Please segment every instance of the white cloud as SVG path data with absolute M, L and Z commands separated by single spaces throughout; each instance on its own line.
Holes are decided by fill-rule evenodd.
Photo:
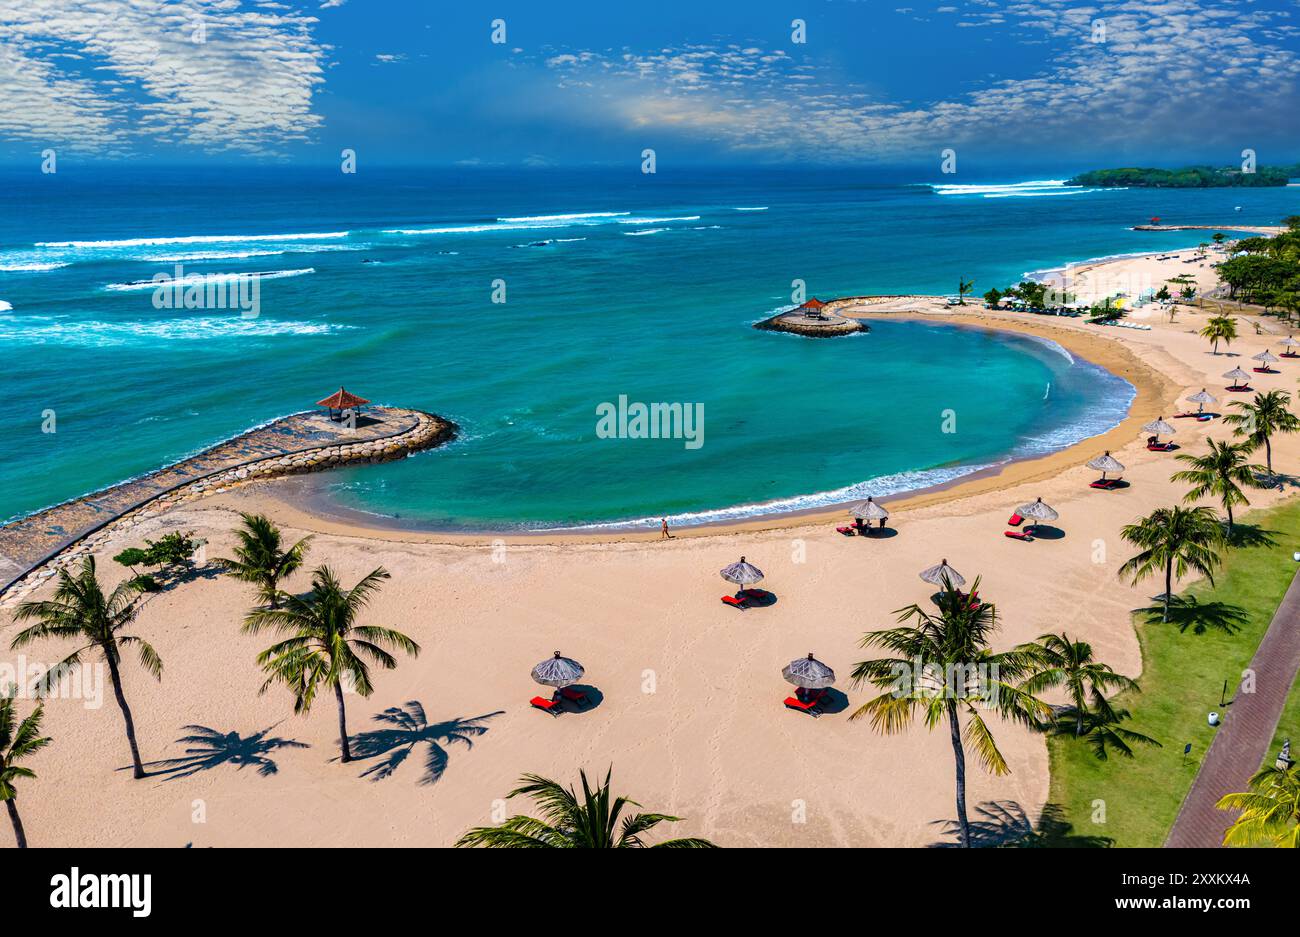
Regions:
M 561 88 L 584 98 L 586 119 L 594 125 L 612 121 L 639 130 L 684 134 L 729 150 L 789 158 L 835 161 L 896 158 L 975 141 L 985 148 L 1026 143 L 1037 149 L 1054 138 L 1067 150 L 1120 148 L 1136 139 L 1202 146 L 1208 141 L 1224 141 L 1225 151 L 1254 145 L 1258 135 L 1290 126 L 1299 100 L 1300 56 L 1274 39 L 1285 15 L 1223 0 L 1100 0 L 1084 6 L 1067 0 L 968 0 L 954 26 L 977 26 L 999 34 L 999 42 L 1048 45 L 1051 57 L 1043 71 L 989 82 L 975 90 L 917 103 L 891 100 L 846 85 L 836 72 L 795 62 L 782 51 L 735 46 L 696 46 L 614 54 L 568 51 L 547 60 Z M 1093 42 L 1095 20 L 1105 20 L 1105 42 Z M 1003 56 L 999 64 L 1005 74 L 1017 61 Z
M 206 150 L 273 151 L 285 143 L 308 138 L 321 122 L 312 109 L 314 87 L 321 82 L 326 49 L 312 36 L 317 20 L 273 3 L 246 5 L 237 0 L 188 0 L 183 4 L 161 0 L 0 0 L 0 136 L 105 153 L 124 153 L 147 139 L 190 145 Z

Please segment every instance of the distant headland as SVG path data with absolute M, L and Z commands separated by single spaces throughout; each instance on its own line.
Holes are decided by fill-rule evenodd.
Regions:
M 1195 166 L 1172 169 L 1146 168 L 1119 168 L 1094 170 L 1082 173 L 1067 181 L 1067 185 L 1093 187 L 1209 188 L 1232 187 L 1279 187 L 1288 185 L 1290 180 L 1300 175 L 1300 164 L 1287 166 L 1260 166 L 1253 172 L 1246 172 L 1239 168 Z

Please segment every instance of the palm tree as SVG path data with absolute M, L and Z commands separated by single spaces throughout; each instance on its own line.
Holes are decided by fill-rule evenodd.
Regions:
M 860 642 L 863 647 L 880 646 L 897 656 L 859 662 L 851 672 L 854 687 L 869 684 L 886 691 L 859 707 L 849 718 L 870 717 L 872 727 L 883 734 L 894 734 L 912 726 L 918 715 L 931 730 L 947 722 L 954 755 L 956 778 L 956 808 L 961 847 L 970 847 L 970 829 L 966 808 L 965 744 L 970 744 L 983 766 L 994 774 L 1005 775 L 1010 771 L 981 713 L 981 707 L 999 716 L 1034 727 L 1051 714 L 1051 708 L 1016 683 L 1031 674 L 1038 648 L 1023 645 L 1007 652 L 993 653 L 988 643 L 997 621 L 992 604 L 973 602 L 946 581 L 938 603 L 938 615 L 914 605 L 897 612 L 900 627 L 867 633 Z M 978 579 L 971 592 L 978 592 Z
M 972 292 L 975 281 L 966 279 L 959 277 L 959 305 L 966 305 L 964 297 Z
M 1036 696 L 1050 688 L 1063 687 L 1069 700 L 1069 706 L 1076 723 L 1074 735 L 1083 736 L 1086 713 L 1110 715 L 1114 712 L 1106 696 L 1107 691 L 1138 690 L 1138 684 L 1133 680 L 1114 671 L 1109 665 L 1095 660 L 1091 645 L 1082 641 L 1072 641 L 1065 632 L 1058 634 L 1046 634 L 1039 637 L 1037 643 L 1041 649 L 1034 673 L 1021 687 Z
M 1217 550 L 1224 544 L 1224 530 L 1211 508 L 1175 506 L 1156 510 L 1136 523 L 1122 527 L 1121 537 L 1142 550 L 1119 567 L 1119 576 L 1132 578 L 1133 585 L 1163 569 L 1165 580 L 1163 619 L 1167 624 L 1174 576 L 1182 577 L 1190 571 L 1201 573 L 1213 584 L 1213 569 L 1220 560 Z
M 679 822 L 681 818 L 658 813 L 632 813 L 619 822 L 624 808 L 642 806 L 624 797 L 610 798 L 611 767 L 602 785 L 593 790 L 584 772 L 580 771 L 583 794 L 581 802 L 573 790 L 564 788 L 558 782 L 528 773 L 521 778 L 522 786 L 510 792 L 508 798 L 523 795 L 531 797 L 538 803 L 544 819 L 521 816 L 512 817 L 497 826 L 472 828 L 457 841 L 456 847 L 519 848 L 717 848 L 712 842 L 701 838 L 672 839 L 649 846 L 643 841 L 643 835 L 663 822 Z
M 356 625 L 356 618 L 390 574 L 380 566 L 349 590 L 344 590 L 329 566 L 321 566 L 312 573 L 312 590 L 304 596 L 279 595 L 283 607 L 256 608 L 247 614 L 243 630 L 251 634 L 270 629 L 286 637 L 261 653 L 256 660 L 269 675 L 259 692 L 265 692 L 273 683 L 284 683 L 295 695 L 294 713 L 308 713 L 321 683 L 333 689 L 337 704 L 342 763 L 351 761 L 344 698 L 345 684 L 365 698 L 373 692 L 367 660 L 389 670 L 396 667 L 396 659 L 384 648 L 393 647 L 417 657 L 421 648 L 411 639 L 396 630 L 384 627 Z
M 1241 412 L 1224 416 L 1224 423 L 1236 426 L 1236 435 L 1243 437 L 1254 447 L 1264 446 L 1266 453 L 1266 469 L 1272 475 L 1271 456 L 1271 437 L 1275 434 L 1284 434 L 1300 431 L 1300 419 L 1289 410 L 1292 395 L 1282 390 L 1257 393 L 1251 403 L 1232 401 L 1231 406 L 1239 408 Z
M 1220 799 L 1216 806 L 1222 810 L 1241 810 L 1240 815 L 1224 835 L 1223 846 L 1249 846 L 1266 845 L 1291 848 L 1300 847 L 1300 767 L 1292 765 L 1284 770 L 1271 765 L 1257 772 L 1249 781 L 1249 791 L 1229 794 Z
M 136 600 L 141 588 L 135 579 L 124 581 L 106 597 L 97 580 L 94 556 L 86 556 L 76 578 L 63 569 L 58 571 L 58 586 L 52 600 L 23 602 L 15 611 L 15 621 L 37 620 L 35 624 L 18 633 L 11 643 L 12 650 L 24 647 L 41 638 L 75 638 L 88 642 L 47 672 L 37 684 L 39 693 L 48 693 L 66 675 L 80 667 L 87 652 L 98 651 L 106 661 L 117 702 L 123 717 L 133 763 L 133 778 L 140 779 L 145 776 L 136 739 L 133 719 L 122 688 L 120 665 L 122 648 L 131 647 L 137 651 L 141 666 L 157 679 L 161 679 L 162 661 L 152 646 L 141 637 L 120 633 L 135 620 L 138 610 Z
M 240 580 L 257 585 L 259 600 L 271 608 L 278 607 L 280 581 L 298 570 L 303 564 L 312 536 L 304 537 L 286 551 L 281 550 L 282 539 L 280 531 L 267 516 L 242 513 L 243 528 L 237 532 L 240 544 L 235 550 L 235 559 L 219 558 L 213 562 Z
M 1033 675 L 1021 687 L 1034 695 L 1051 688 L 1064 687 L 1069 701 L 1068 705 L 1054 707 L 1051 719 L 1040 727 L 1043 731 L 1088 741 L 1099 759 L 1106 760 L 1111 749 L 1126 757 L 1134 757 L 1132 744 L 1161 745 L 1155 739 L 1124 727 L 1122 723 L 1131 717 L 1129 711 L 1114 706 L 1105 693 L 1123 690 L 1139 692 L 1139 685 L 1130 678 L 1116 673 L 1110 666 L 1095 660 L 1091 645 L 1085 642 L 1072 640 L 1064 633 L 1041 635 L 1037 642 L 1040 650 Z
M 1230 345 L 1231 341 L 1238 337 L 1235 318 L 1226 316 L 1218 316 L 1210 318 L 1199 333 L 1201 337 L 1211 341 L 1213 354 L 1218 354 L 1218 345 L 1221 340 L 1225 345 Z
M 27 848 L 27 843 L 23 826 L 16 804 L 17 794 L 12 783 L 18 778 L 34 779 L 36 775 L 31 769 L 20 766 L 18 762 L 28 757 L 47 745 L 52 740 L 39 734 L 40 724 L 43 714 L 43 707 L 39 706 L 15 728 L 17 718 L 13 703 L 18 688 L 12 687 L 9 693 L 0 693 L 0 800 L 4 800 L 14 831 L 18 848 Z
M 1253 447 L 1250 443 L 1233 444 L 1209 439 L 1210 452 L 1202 456 L 1179 454 L 1176 459 L 1193 467 L 1173 474 L 1170 480 L 1187 482 L 1193 486 L 1184 499 L 1188 503 L 1209 495 L 1217 497 L 1226 512 L 1228 526 L 1231 530 L 1234 523 L 1233 506 L 1250 504 L 1240 486 L 1258 487 L 1257 476 L 1265 472 L 1264 467 L 1247 462 Z

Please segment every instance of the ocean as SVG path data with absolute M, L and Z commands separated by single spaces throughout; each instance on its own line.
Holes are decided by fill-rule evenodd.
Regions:
M 318 168 L 68 167 L 53 175 L 9 168 L 0 172 L 0 337 L 8 427 L 0 460 L 0 518 L 20 515 L 158 467 L 266 420 L 306 408 L 341 385 L 376 402 L 427 409 L 461 424 L 455 444 L 395 463 L 314 476 L 320 495 L 354 510 L 416 527 L 487 530 L 723 520 L 912 490 L 1016 458 L 1058 449 L 1117 424 L 1134 394 L 1129 384 L 1040 340 L 930 324 L 876 322 L 869 333 L 825 341 L 757 331 L 751 324 L 790 304 L 793 280 L 803 280 L 808 296 L 955 292 L 960 277 L 974 278 L 976 296 L 1038 270 L 1099 256 L 1194 246 L 1209 232 L 1148 233 L 1128 230 L 1152 216 L 1184 224 L 1271 224 L 1300 210 L 1300 190 L 1080 190 L 1049 180 L 915 180 L 862 171 L 663 170 L 652 176 L 616 170 L 366 169 L 352 175 Z M 153 277 L 259 272 L 256 316 L 231 308 L 156 308 Z M 599 431 L 599 412 L 620 402 L 673 405 L 700 418 L 698 440 Z

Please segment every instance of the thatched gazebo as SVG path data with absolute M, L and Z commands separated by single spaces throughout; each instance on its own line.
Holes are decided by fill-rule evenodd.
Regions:
M 327 407 L 329 411 L 329 416 L 331 420 L 341 419 L 343 412 L 351 410 L 355 415 L 362 406 L 370 403 L 370 401 L 348 392 L 341 385 L 339 390 L 333 394 L 317 402 L 318 406 Z M 336 419 L 335 410 L 339 411 L 339 415 Z

